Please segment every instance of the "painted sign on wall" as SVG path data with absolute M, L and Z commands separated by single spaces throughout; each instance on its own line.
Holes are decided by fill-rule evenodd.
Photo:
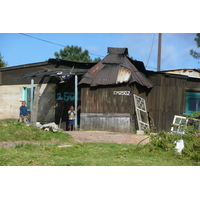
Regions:
M 73 101 L 75 100 L 75 92 L 66 92 L 60 93 L 60 92 L 55 95 L 57 95 L 56 100 Z M 78 100 L 80 100 L 80 95 L 78 92 Z
M 130 91 L 113 91 L 113 94 L 116 95 L 124 95 L 129 96 L 130 95 Z

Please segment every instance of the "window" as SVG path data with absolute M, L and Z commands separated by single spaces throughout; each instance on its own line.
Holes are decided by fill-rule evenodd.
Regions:
M 143 130 L 150 129 L 148 120 L 148 116 L 147 112 L 145 99 L 142 98 L 134 94 L 134 100 L 136 112 L 138 123 L 139 130 Z
M 174 127 L 176 126 L 172 126 L 171 131 L 173 132 L 171 133 L 184 134 L 185 130 L 184 132 L 184 125 L 186 125 L 188 120 L 187 121 L 186 117 L 179 116 L 175 115 L 173 121 L 173 123 L 171 124 L 176 125 L 178 126 Z
M 31 98 L 31 87 L 23 87 L 22 96 L 22 98 L 25 102 L 26 100 L 26 105 L 28 112 L 32 111 L 30 110 Z
M 184 115 L 186 116 L 190 116 L 196 111 L 200 111 L 200 93 L 196 92 L 187 92 L 186 95 L 186 106 Z

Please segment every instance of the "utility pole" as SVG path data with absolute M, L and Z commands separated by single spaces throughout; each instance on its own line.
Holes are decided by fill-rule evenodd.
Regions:
M 158 52 L 157 65 L 157 71 L 160 71 L 161 67 L 161 49 L 162 37 L 162 33 L 159 33 L 158 38 Z

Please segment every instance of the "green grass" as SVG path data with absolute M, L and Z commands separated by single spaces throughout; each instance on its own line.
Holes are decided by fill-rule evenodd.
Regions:
M 41 130 L 36 127 L 32 126 L 28 126 L 24 123 L 17 122 L 11 121 L 0 121 L 0 142 L 3 141 L 24 141 L 22 140 L 29 141 L 41 141 L 45 142 L 49 141 L 56 142 L 65 142 L 70 141 L 71 137 L 69 134 L 66 134 L 62 132 L 57 132 L 55 133 Z
M 142 145 L 138 146 L 130 144 L 100 143 L 74 143 L 69 135 L 64 132 L 59 132 L 55 133 L 42 131 L 34 127 L 19 123 L 7 121 L 0 121 L 0 141 L 31 141 L 29 142 L 39 141 L 40 144 L 31 143 L 27 144 L 23 143 L 11 148 L 6 148 L 0 147 L 0 165 L 3 166 L 168 166 L 191 165 L 199 165 L 196 159 L 194 159 L 186 154 L 180 155 L 171 150 L 167 151 L 161 148 L 157 148 L 156 145 L 151 144 Z M 69 143 L 73 146 L 59 148 L 59 144 Z

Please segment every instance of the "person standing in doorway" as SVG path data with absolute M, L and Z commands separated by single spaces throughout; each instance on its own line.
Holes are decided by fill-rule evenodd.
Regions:
M 73 131 L 74 129 L 75 122 L 75 118 L 76 112 L 74 110 L 74 106 L 70 106 L 70 110 L 68 111 L 69 119 L 69 130 Z

